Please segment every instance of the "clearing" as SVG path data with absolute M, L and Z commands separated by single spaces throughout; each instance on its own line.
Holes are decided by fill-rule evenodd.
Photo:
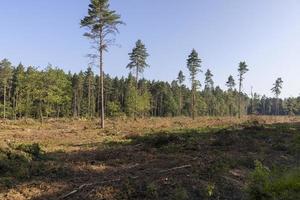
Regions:
M 300 157 L 300 117 L 245 117 L 239 120 L 235 118 L 202 118 L 194 120 L 187 118 L 159 118 L 134 120 L 126 119 L 119 119 L 108 121 L 106 130 L 97 129 L 97 120 L 73 120 L 69 119 L 49 120 L 42 126 L 34 121 L 9 121 L 0 123 L 0 200 L 51 199 L 170 199 L 234 199 L 259 198 L 254 195 L 263 195 L 267 198 L 277 194 L 272 191 L 279 188 L 284 192 L 288 186 L 294 196 L 287 192 L 285 196 L 279 196 L 284 199 L 299 197 L 300 192 L 299 179 L 291 178 L 286 178 L 277 185 L 271 184 L 267 181 L 269 175 L 275 171 L 282 174 L 291 170 L 298 170 Z M 262 188 L 256 188 L 258 182 L 262 181 Z

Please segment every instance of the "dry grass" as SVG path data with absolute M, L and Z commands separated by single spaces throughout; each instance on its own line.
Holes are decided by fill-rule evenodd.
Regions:
M 192 120 L 188 118 L 157 118 L 133 120 L 129 119 L 121 119 L 107 120 L 107 128 L 103 130 L 98 129 L 97 120 L 74 120 L 70 119 L 48 120 L 43 126 L 35 121 L 8 121 L 0 123 L 0 147 L 4 147 L 9 143 L 19 144 L 23 143 L 28 144 L 37 143 L 41 145 L 50 159 L 42 162 L 46 164 L 45 172 L 31 177 L 25 180 L 13 180 L 13 185 L 6 187 L 0 184 L 0 199 L 7 200 L 44 199 L 55 199 L 82 184 L 98 181 L 122 177 L 122 183 L 105 185 L 86 189 L 69 199 L 129 199 L 136 196 L 137 199 L 153 195 L 168 196 L 161 191 L 179 190 L 183 193 L 201 190 L 200 197 L 208 184 L 210 186 L 210 177 L 207 177 L 207 167 L 213 165 L 227 170 L 224 176 L 227 181 L 231 182 L 235 191 L 234 183 L 243 185 L 245 177 L 239 174 L 247 173 L 249 169 L 241 167 L 231 169 L 215 163 L 217 158 L 224 159 L 224 151 L 226 158 L 234 159 L 235 156 L 239 157 L 241 162 L 248 164 L 248 157 L 254 153 L 251 159 L 264 157 L 270 146 L 265 139 L 261 140 L 256 138 L 248 142 L 240 138 L 240 134 L 234 134 L 230 137 L 220 138 L 214 135 L 207 137 L 200 134 L 193 135 L 193 131 L 197 133 L 217 127 L 218 129 L 238 126 L 243 123 L 265 124 L 296 123 L 300 122 L 300 117 L 281 117 L 251 116 L 240 119 L 228 117 L 203 117 Z M 184 170 L 178 174 L 175 172 L 173 180 L 169 175 L 158 175 L 153 172 L 185 164 L 197 165 L 199 169 Z M 196 184 L 198 188 L 182 188 L 177 184 L 178 179 L 182 183 Z M 150 190 L 150 194 L 137 192 L 137 184 L 144 184 L 146 189 L 138 189 L 144 191 Z M 150 176 L 143 181 L 127 180 L 129 177 L 140 177 L 145 175 Z M 289 155 L 282 154 L 284 159 L 293 160 Z M 169 137 L 161 138 L 161 132 L 166 132 Z M 147 133 L 151 133 L 156 136 L 148 138 Z M 124 194 L 124 190 L 129 192 L 133 189 L 132 194 Z M 174 137 L 168 133 L 179 133 Z M 230 144 L 235 142 L 240 140 L 240 144 Z M 239 152 L 239 147 L 241 152 L 245 151 L 245 155 Z M 269 156 L 277 156 L 271 152 Z M 258 149 L 250 152 L 251 148 Z M 185 132 L 192 132 L 187 136 Z M 180 173 L 184 173 L 184 179 Z M 218 183 L 219 179 L 214 181 Z M 227 143 L 223 143 L 226 139 Z
M 38 143 L 40 144 L 49 151 L 61 149 L 68 151 L 77 150 L 70 147 L 82 144 L 94 143 L 96 141 L 100 143 L 106 139 L 113 138 L 120 138 L 127 134 L 140 135 L 147 133 L 163 131 L 171 131 L 181 129 L 195 129 L 213 127 L 224 127 L 236 125 L 250 121 L 256 121 L 263 124 L 283 123 L 294 122 L 300 122 L 300 117 L 295 117 L 255 116 L 250 116 L 239 119 L 231 117 L 200 117 L 195 120 L 186 117 L 168 118 L 151 118 L 132 120 L 134 119 L 121 119 L 107 120 L 105 129 L 101 131 L 98 127 L 98 120 L 92 120 L 52 119 L 51 119 L 42 125 L 39 122 L 31 120 L 13 121 L 0 122 L 0 142 L 29 143 Z

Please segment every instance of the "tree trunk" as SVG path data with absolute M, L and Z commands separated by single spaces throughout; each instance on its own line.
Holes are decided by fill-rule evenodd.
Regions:
M 89 74 L 88 81 L 88 117 L 92 118 L 91 117 L 91 82 L 90 84 L 91 80 L 90 82 L 90 76 Z
M 101 110 L 100 125 L 102 129 L 105 128 L 104 119 L 105 115 L 104 117 L 105 110 L 104 112 L 104 80 L 103 63 L 103 54 L 102 45 L 102 41 L 101 39 L 100 46 L 100 77 L 101 87 L 100 85 L 101 89 L 101 107 L 100 105 Z
M 76 92 L 78 92 L 77 95 L 77 117 L 81 117 L 81 104 L 82 96 L 79 95 L 79 91 Z
M 27 120 L 29 113 L 29 93 L 30 92 L 26 91 L 26 108 L 25 119 Z
M 19 96 L 17 91 L 14 99 L 15 99 L 14 117 L 16 121 L 17 117 L 20 117 L 20 113 L 17 113 L 18 108 L 18 104 Z
M 137 65 L 136 70 L 136 88 L 138 91 L 138 71 L 139 69 Z
M 181 117 L 182 114 L 182 86 L 180 86 L 179 95 L 179 113 Z
M 60 117 L 60 106 L 58 106 L 57 109 L 57 117 L 56 115 L 57 119 Z
M 6 83 L 4 83 L 4 89 L 3 94 L 4 98 L 3 105 L 4 106 L 3 109 L 3 116 L 5 120 L 6 118 Z
M 72 91 L 74 92 L 74 96 L 73 109 L 73 116 L 74 118 L 77 117 L 77 91 Z
M 275 111 L 276 115 L 279 115 L 279 99 L 277 95 L 276 100 L 276 110 Z
M 40 117 L 41 123 L 43 126 L 43 119 L 42 106 L 42 102 L 39 103 L 39 107 Z
M 193 87 L 192 90 L 192 119 L 195 120 L 195 86 L 191 86 Z
M 242 82 L 241 77 L 240 75 L 239 86 L 239 91 L 238 106 L 238 118 L 241 118 L 241 90 Z

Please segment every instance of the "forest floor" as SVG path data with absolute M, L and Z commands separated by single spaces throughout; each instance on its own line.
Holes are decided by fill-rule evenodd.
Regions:
M 79 199 L 176 199 L 245 199 L 248 192 L 249 178 L 255 169 L 255 162 L 260 161 L 268 169 L 272 170 L 293 169 L 300 167 L 300 117 L 254 117 L 233 118 L 198 118 L 194 121 L 189 118 L 158 118 L 131 120 L 127 119 L 107 120 L 107 128 L 100 130 L 96 120 L 73 120 L 69 119 L 49 120 L 42 126 L 37 122 L 31 120 L 25 121 L 0 121 L 0 200 Z M 295 190 L 299 192 L 299 183 Z

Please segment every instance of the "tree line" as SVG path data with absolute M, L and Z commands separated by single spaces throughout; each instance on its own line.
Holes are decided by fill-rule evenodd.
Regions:
M 192 86 L 190 87 L 184 84 L 186 77 L 181 70 L 176 79 L 170 83 L 162 81 L 152 81 L 144 79 L 139 79 L 131 73 L 134 71 L 139 75 L 143 68 L 136 69 L 131 61 L 127 67 L 130 69 L 128 77 L 111 77 L 107 74 L 104 74 L 104 94 L 103 98 L 106 115 L 110 117 L 126 116 L 135 117 L 146 117 L 151 116 L 155 117 L 176 116 L 238 116 L 239 114 L 278 115 L 293 115 L 300 114 L 300 97 L 292 98 L 280 99 L 279 96 L 282 86 L 282 82 L 281 77 L 276 81 L 272 90 L 275 96 L 274 98 L 259 95 L 255 93 L 250 96 L 241 92 L 240 82 L 237 90 L 234 77 L 230 75 L 226 84 L 228 90 L 223 90 L 218 86 L 214 86 L 213 76 L 212 71 L 208 69 L 205 74 L 204 86 L 200 91 L 200 83 L 194 75 L 201 70 L 191 69 L 190 76 Z M 25 67 L 21 64 L 14 66 L 5 58 L 0 63 L 0 116 L 3 118 L 13 119 L 24 118 L 37 118 L 42 119 L 52 117 L 76 117 L 93 118 L 101 115 L 100 101 L 102 97 L 99 91 L 101 86 L 100 77 L 94 73 L 91 67 L 78 73 L 66 73 L 61 69 L 49 65 L 44 69 L 40 69 L 31 66 Z M 197 52 L 194 49 L 187 61 L 188 68 L 199 67 L 200 60 L 197 56 Z M 238 71 L 240 75 L 238 80 L 242 80 L 241 76 L 245 63 L 241 62 L 239 66 Z M 136 44 L 138 46 L 141 41 Z

